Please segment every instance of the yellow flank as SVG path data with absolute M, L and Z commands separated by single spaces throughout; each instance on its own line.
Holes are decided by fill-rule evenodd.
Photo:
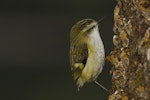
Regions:
M 75 63 L 74 67 L 77 68 L 79 68 L 81 71 L 84 67 L 83 63 Z
M 88 52 L 90 56 L 93 52 L 93 47 L 92 46 L 88 46 L 89 51 L 88 49 L 89 52 Z
M 84 67 L 83 63 L 75 63 L 74 67 L 77 68 L 75 70 L 77 71 L 74 71 L 73 75 L 73 79 L 76 80 L 80 75 Z
M 89 65 L 87 66 L 91 66 L 86 68 L 85 68 L 82 72 L 81 76 L 80 76 L 82 80 L 86 81 L 90 81 L 91 77 L 92 79 L 92 75 L 94 72 L 92 71 L 94 71 L 92 67 L 94 65 L 95 65 L 96 62 L 93 62 Z M 88 53 L 89 51 L 89 56 L 91 56 L 93 52 L 93 48 L 91 47 L 89 47 Z

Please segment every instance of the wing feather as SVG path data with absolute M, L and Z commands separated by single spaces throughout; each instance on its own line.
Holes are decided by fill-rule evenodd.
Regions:
M 75 79 L 76 81 L 81 74 L 83 69 L 84 68 L 87 61 L 88 56 L 88 52 L 87 45 L 86 44 L 78 45 L 72 44 L 70 48 L 70 59 L 71 69 L 74 81 Z M 79 66 L 74 66 L 77 64 L 81 65 Z

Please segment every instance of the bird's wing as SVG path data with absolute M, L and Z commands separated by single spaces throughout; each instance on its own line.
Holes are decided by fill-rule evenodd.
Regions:
M 88 49 L 86 44 L 81 44 L 83 45 L 71 45 L 70 50 L 70 60 L 72 75 L 74 80 L 77 80 L 81 74 L 84 67 L 87 61 L 88 55 Z

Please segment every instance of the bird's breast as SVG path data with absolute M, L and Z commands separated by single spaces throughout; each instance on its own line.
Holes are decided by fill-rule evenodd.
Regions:
M 101 72 L 103 68 L 105 56 L 104 48 L 103 43 L 100 36 L 98 31 L 93 32 L 95 33 L 90 34 L 89 39 L 87 43 L 88 47 L 88 56 L 89 54 L 87 61 L 87 62 L 84 69 L 82 73 L 85 74 L 85 75 L 89 81 L 91 80 L 95 80 L 97 77 Z

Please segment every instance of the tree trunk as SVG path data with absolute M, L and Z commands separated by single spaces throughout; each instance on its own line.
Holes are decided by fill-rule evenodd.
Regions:
M 150 100 L 150 0 L 117 0 L 117 4 L 114 11 L 114 32 L 115 34 L 113 38 L 114 48 L 114 49 L 107 58 L 112 64 L 113 66 L 110 72 L 111 72 L 112 76 L 112 88 L 111 92 L 109 96 L 109 100 Z

